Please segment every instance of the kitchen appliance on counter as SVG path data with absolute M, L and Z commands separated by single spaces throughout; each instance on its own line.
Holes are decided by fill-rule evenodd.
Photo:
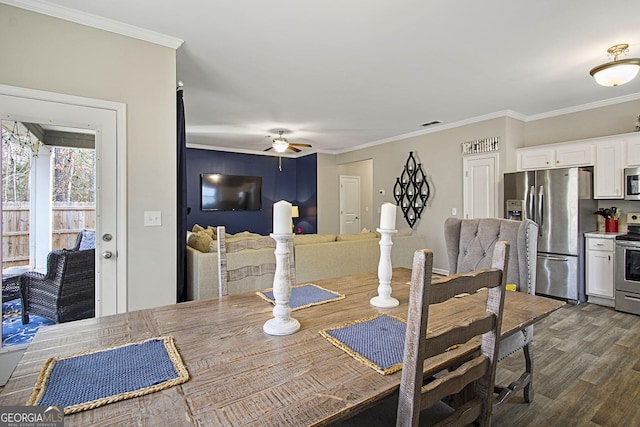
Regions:
M 640 213 L 627 213 L 627 225 L 628 231 L 626 235 L 620 235 L 616 236 L 615 252 L 615 310 L 627 312 L 640 315 Z
M 625 200 L 640 200 L 640 168 L 624 168 L 624 186 L 625 190 L 624 197 Z
M 508 173 L 504 175 L 505 217 L 508 212 L 508 202 L 514 200 L 524 200 L 522 217 L 534 220 L 539 225 L 536 293 L 561 298 L 577 303 L 586 301 L 584 273 L 584 244 L 583 233 L 597 229 L 597 223 L 594 213 L 597 208 L 597 202 L 593 198 L 593 168 L 568 168 Z

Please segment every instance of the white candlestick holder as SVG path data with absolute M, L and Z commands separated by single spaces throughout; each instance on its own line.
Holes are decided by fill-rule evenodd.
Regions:
M 267 321 L 263 326 L 263 331 L 270 335 L 289 335 L 299 330 L 300 326 L 298 321 L 290 317 L 291 311 L 289 303 L 291 292 L 291 279 L 290 272 L 291 254 L 289 250 L 289 243 L 293 238 L 293 234 L 272 234 L 269 236 L 276 241 L 276 248 L 274 252 L 276 259 L 276 269 L 274 277 L 273 292 L 275 303 L 273 310 L 274 318 Z
M 393 244 L 392 239 L 392 235 L 398 232 L 395 230 L 378 228 L 377 231 L 381 234 L 381 238 L 379 242 L 380 248 L 380 258 L 378 268 L 379 285 L 377 289 L 379 295 L 370 299 L 370 304 L 376 307 L 383 308 L 391 308 L 399 305 L 399 301 L 391 296 L 392 290 L 391 283 L 392 273 L 391 248 Z

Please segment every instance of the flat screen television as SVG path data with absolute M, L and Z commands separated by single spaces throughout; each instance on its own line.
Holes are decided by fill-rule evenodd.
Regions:
M 201 210 L 206 211 L 261 210 L 261 197 L 262 177 L 258 176 L 247 176 L 212 174 L 201 174 Z

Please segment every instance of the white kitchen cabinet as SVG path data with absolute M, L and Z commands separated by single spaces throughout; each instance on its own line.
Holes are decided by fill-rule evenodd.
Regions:
M 518 170 L 526 170 L 545 169 L 553 167 L 555 163 L 555 150 L 551 148 L 525 148 L 517 151 L 517 164 Z
M 600 237 L 590 237 L 587 234 L 586 241 L 586 292 L 589 298 L 589 302 L 610 306 L 614 306 L 615 302 L 614 297 L 614 244 L 615 242 L 613 234 L 606 238 Z
M 628 135 L 627 142 L 627 160 L 626 165 L 629 166 L 640 167 L 640 132 L 637 133 Z
M 593 165 L 593 145 L 589 143 L 581 143 L 577 144 L 564 144 L 555 148 L 555 167 L 584 166 Z
M 613 140 L 596 144 L 596 151 L 594 173 L 594 199 L 623 199 L 624 195 L 623 184 L 624 152 L 624 140 Z
M 518 170 L 530 170 L 578 166 L 588 166 L 593 165 L 594 160 L 593 149 L 593 144 L 589 143 L 572 143 L 570 144 L 557 144 L 539 147 L 524 148 L 517 150 L 517 166 Z

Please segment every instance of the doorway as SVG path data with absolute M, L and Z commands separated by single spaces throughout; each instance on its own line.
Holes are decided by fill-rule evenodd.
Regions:
M 126 254 L 126 149 L 126 106 L 120 103 L 72 96 L 9 86 L 0 85 L 0 118 L 5 120 L 38 123 L 67 127 L 89 129 L 95 132 L 96 182 L 96 317 L 127 311 Z M 0 349 L 1 361 L 0 384 L 5 371 L 11 373 L 13 367 L 10 362 L 18 357 L 7 349 Z
M 340 175 L 340 234 L 360 233 L 360 176 L 352 176 Z

